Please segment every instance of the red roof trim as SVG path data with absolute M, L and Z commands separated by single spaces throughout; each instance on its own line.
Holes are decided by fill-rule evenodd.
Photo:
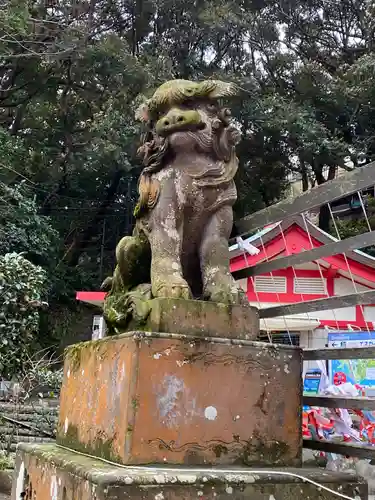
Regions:
M 80 292 L 76 292 L 76 300 L 92 303 L 93 302 L 103 302 L 105 298 L 106 294 L 106 292 L 96 292 L 78 291 Z

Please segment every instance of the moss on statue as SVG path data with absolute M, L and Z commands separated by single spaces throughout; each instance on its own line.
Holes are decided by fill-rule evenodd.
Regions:
M 146 322 L 151 310 L 151 306 L 150 302 L 152 298 L 151 291 L 151 285 L 145 284 L 139 286 L 132 290 L 127 292 L 119 292 L 109 295 L 105 302 L 103 312 L 104 317 L 108 325 L 109 334 L 118 334 L 126 331 L 131 322 L 140 329 Z
M 106 302 L 104 311 L 106 319 L 110 316 L 109 331 L 110 336 L 132 331 L 155 332 L 162 332 L 166 334 L 177 334 L 191 338 L 198 338 L 203 339 L 213 337 L 235 338 L 246 340 L 253 340 L 257 338 L 259 331 L 259 317 L 258 310 L 252 306 L 244 307 L 237 305 L 222 304 L 208 301 L 165 298 L 152 299 L 150 285 L 145 285 L 123 295 L 111 296 Z

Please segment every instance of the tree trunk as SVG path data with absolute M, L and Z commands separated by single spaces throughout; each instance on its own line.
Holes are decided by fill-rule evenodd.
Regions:
M 300 163 L 300 167 L 302 179 L 302 191 L 304 192 L 308 191 L 309 187 L 309 182 L 308 175 L 305 162 L 301 157 L 299 159 Z
M 108 208 L 112 205 L 118 190 L 119 185 L 124 173 L 124 170 L 117 170 L 114 174 L 105 197 L 94 216 L 83 231 L 77 234 L 72 244 L 66 253 L 63 260 L 70 266 L 73 267 L 78 265 L 79 259 L 93 238 L 98 236 L 98 231 L 105 216 Z
M 330 212 L 328 205 L 324 205 L 320 208 L 319 213 L 319 228 L 328 233 L 329 233 L 330 229 L 330 221 L 331 217 Z

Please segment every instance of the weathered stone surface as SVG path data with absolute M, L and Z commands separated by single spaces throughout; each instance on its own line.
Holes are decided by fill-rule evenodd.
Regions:
M 103 314 L 110 329 L 119 334 L 129 320 L 136 315 L 135 309 L 143 310 L 142 302 L 155 298 L 203 299 L 218 303 L 248 305 L 246 294 L 230 274 L 228 241 L 233 225 L 233 205 L 238 197 L 234 181 L 238 165 L 235 149 L 241 136 L 228 108 L 222 106 L 222 100 L 234 96 L 239 90 L 234 84 L 213 80 L 198 82 L 174 80 L 163 84 L 137 115 L 145 122 L 146 131 L 139 152 L 144 167 L 139 180 L 139 200 L 135 210 L 136 222 L 133 235 L 122 237 L 116 248 L 116 267 L 112 276 L 105 280 L 102 287 L 109 292 L 105 300 Z
M 259 333 L 259 318 L 258 309 L 254 307 L 233 305 L 227 305 L 211 302 L 162 298 L 149 301 L 150 309 L 148 316 L 143 322 L 133 319 L 128 329 L 181 334 L 203 337 L 219 337 L 251 340 L 256 339 Z
M 321 470 L 289 469 L 272 469 L 265 471 L 248 468 L 213 469 L 205 468 L 128 467 L 122 468 L 108 464 L 61 449 L 53 445 L 21 445 L 18 451 L 13 485 L 12 500 L 19 500 L 23 492 L 34 493 L 26 498 L 34 498 L 38 500 L 123 500 L 129 498 L 147 500 L 207 499 L 218 500 L 226 499 L 237 500 L 289 500 L 294 499 L 317 500 L 338 500 L 336 495 L 299 478 L 288 476 L 287 474 L 296 474 L 318 483 L 322 486 L 357 500 L 367 500 L 367 486 L 363 481 L 352 475 L 327 473 Z
M 298 348 L 279 346 L 255 342 L 217 339 L 198 340 L 176 335 L 135 332 L 73 346 L 66 353 L 58 432 L 58 442 L 72 448 L 125 464 L 167 463 L 174 464 L 216 464 L 299 465 L 301 461 L 302 438 L 301 433 L 301 353 Z
M 0 492 L 3 493 L 10 494 L 12 485 L 13 470 L 5 469 L 7 470 L 1 470 L 0 473 Z

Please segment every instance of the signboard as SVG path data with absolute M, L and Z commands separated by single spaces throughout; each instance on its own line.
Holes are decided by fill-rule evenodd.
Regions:
M 94 315 L 93 319 L 92 334 L 92 340 L 97 340 L 102 338 L 105 337 L 105 333 L 106 327 L 105 322 L 103 316 Z
M 367 397 L 375 395 L 375 359 L 359 359 L 357 360 L 329 360 L 329 376 L 331 383 L 338 385 L 347 382 L 364 386 Z M 339 332 L 329 333 L 328 338 L 328 347 L 333 348 L 363 348 L 375 346 L 375 331 L 351 332 Z
M 322 373 L 320 369 L 310 369 L 305 374 L 303 390 L 304 394 L 309 395 L 314 394 L 318 394 L 319 390 L 319 388 L 322 376 Z

